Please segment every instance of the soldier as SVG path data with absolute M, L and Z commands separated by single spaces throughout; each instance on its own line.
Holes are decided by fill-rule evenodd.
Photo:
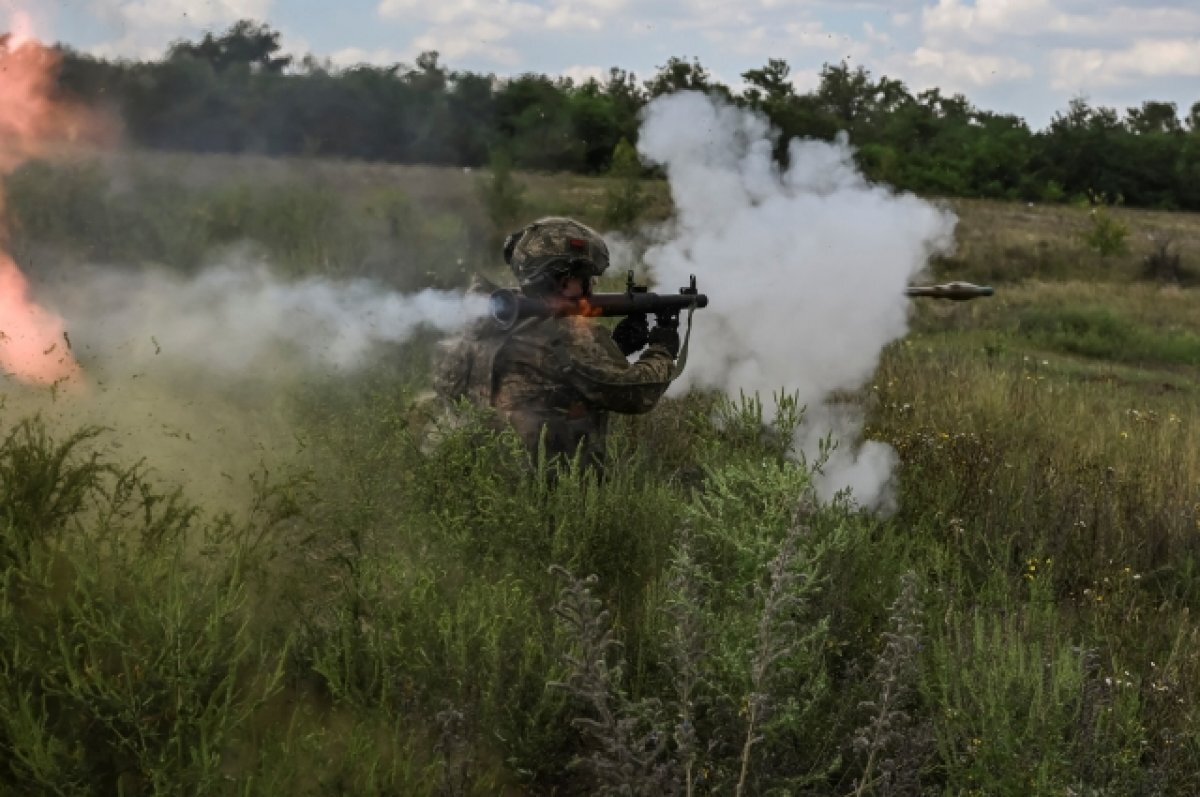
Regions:
M 586 467 L 598 466 L 603 459 L 609 412 L 639 414 L 652 410 L 670 383 L 680 347 L 677 317 L 659 318 L 651 330 L 644 315 L 627 316 L 609 333 L 605 327 L 583 317 L 527 318 L 505 332 L 489 319 L 477 322 L 457 338 L 445 343 L 435 370 L 435 389 L 442 398 L 452 401 L 466 396 L 476 405 L 493 408 L 499 419 L 514 428 L 533 456 L 543 444 L 547 457 L 571 457 L 579 452 Z M 609 250 L 598 232 L 569 218 L 549 217 L 535 222 L 507 238 L 503 254 L 525 295 L 579 298 L 590 295 L 593 281 L 609 266 Z M 644 349 L 637 361 L 630 364 L 626 357 Z

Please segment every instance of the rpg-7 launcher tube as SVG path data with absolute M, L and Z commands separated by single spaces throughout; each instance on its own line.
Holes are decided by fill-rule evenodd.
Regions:
M 491 293 L 490 301 L 492 317 L 501 328 L 509 329 L 521 319 L 536 317 L 543 318 L 573 316 L 596 317 L 641 314 L 672 315 L 691 307 L 702 308 L 708 306 L 708 297 L 704 294 L 682 292 L 678 294 L 658 294 L 646 292 L 600 293 L 576 299 L 555 296 L 541 297 L 529 297 L 513 290 L 501 289 Z
M 994 295 L 994 289 L 989 286 L 981 286 L 965 282 L 952 282 L 944 284 L 929 286 L 911 286 L 906 289 L 906 296 L 911 298 L 918 297 L 941 299 L 956 301 L 962 301 Z

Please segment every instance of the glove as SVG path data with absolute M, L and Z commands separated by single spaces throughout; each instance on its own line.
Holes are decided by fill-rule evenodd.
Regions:
M 673 359 L 677 358 L 681 345 L 677 320 L 672 324 L 665 324 L 660 320 L 649 333 L 648 340 L 649 345 L 657 345 L 666 349 Z
M 650 333 L 646 315 L 641 313 L 629 315 L 622 319 L 612 331 L 612 338 L 622 353 L 627 356 L 644 348 L 647 344 Z

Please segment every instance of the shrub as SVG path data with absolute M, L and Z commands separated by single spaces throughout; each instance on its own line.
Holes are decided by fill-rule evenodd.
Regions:
M 1200 364 L 1200 335 L 1186 330 L 1153 330 L 1138 326 L 1128 319 L 1101 306 L 1055 309 L 1029 308 L 1018 315 L 1017 333 L 1041 345 L 1070 353 L 1120 362 L 1149 363 Z
M 477 190 L 485 207 L 487 215 L 492 227 L 494 251 L 506 235 L 513 231 L 523 218 L 526 211 L 525 187 L 516 180 L 513 174 L 513 163 L 511 155 L 507 150 L 497 148 L 492 151 L 490 161 L 490 174 L 480 178 L 477 184 Z
M 40 418 L 22 420 L 0 441 L 0 522 L 3 534 L 0 538 L 0 563 L 22 561 L 28 556 L 32 544 L 62 535 L 68 523 L 82 511 L 93 496 L 103 493 L 103 479 L 111 474 L 111 469 L 100 461 L 97 453 L 87 451 L 87 446 L 103 431 L 96 427 L 82 428 L 60 443 L 53 441 Z
M 90 446 L 102 432 L 88 427 L 57 442 L 39 418 L 19 422 L 0 445 L 0 511 L 6 554 L 0 600 L 0 731 L 0 787 L 10 793 L 146 794 L 183 789 L 195 793 L 218 793 L 238 769 L 229 756 L 248 742 L 250 720 L 280 688 L 286 651 L 285 637 L 251 630 L 246 572 L 252 547 L 268 529 L 258 523 L 274 511 L 271 489 L 260 494 L 263 517 L 253 515 L 245 526 L 226 517 L 199 524 L 197 511 L 174 492 L 159 492 L 140 464 L 127 469 L 103 460 Z M 195 553 L 203 548 L 213 557 L 206 561 Z M 19 553 L 20 567 L 12 566 L 12 553 Z
M 1170 237 L 1160 237 L 1153 240 L 1151 252 L 1144 257 L 1141 275 L 1143 279 L 1159 282 L 1168 282 L 1183 285 L 1196 283 L 1198 276 L 1195 271 L 1185 266 L 1178 248 Z
M 1096 207 L 1090 211 L 1088 228 L 1083 234 L 1083 243 L 1103 258 L 1128 254 L 1129 248 L 1128 243 L 1129 229 L 1127 225 L 1115 217 L 1106 208 Z
M 612 157 L 612 164 L 608 174 L 609 184 L 605 194 L 604 222 L 610 229 L 627 229 L 640 219 L 646 208 L 648 201 L 641 183 L 641 166 L 636 150 L 626 139 L 622 138 L 615 147 Z

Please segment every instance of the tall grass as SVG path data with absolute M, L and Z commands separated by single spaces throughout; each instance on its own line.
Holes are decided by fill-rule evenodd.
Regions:
M 388 185 L 347 196 L 333 186 L 295 178 L 258 182 L 239 174 L 212 184 L 192 185 L 170 171 L 132 166 L 125 172 L 111 172 L 92 160 L 63 164 L 32 161 L 7 177 L 6 186 L 14 231 L 14 246 L 22 262 L 35 273 L 55 263 L 78 261 L 129 267 L 154 266 L 192 272 L 215 260 L 238 259 L 230 250 L 245 248 L 269 261 L 283 276 L 369 276 L 403 289 L 462 286 L 480 261 L 484 238 L 471 233 L 458 214 L 415 202 L 401 187 Z M 50 256 L 40 255 L 38 249 L 51 249 Z
M 460 406 L 452 418 L 425 399 L 427 339 L 361 374 L 311 381 L 281 397 L 300 443 L 290 478 L 256 479 L 244 512 L 218 515 L 155 480 L 152 461 L 131 466 L 108 459 L 105 429 L 60 432 L 0 408 L 0 792 L 63 794 L 928 794 L 1190 794 L 1200 791 L 1200 629 L 1193 618 L 1200 603 L 1200 428 L 1195 425 L 1194 300 L 1188 291 L 1128 285 L 1118 263 L 1096 280 L 1013 284 L 989 303 L 918 310 L 915 334 L 891 346 L 861 396 L 871 435 L 899 451 L 898 513 L 883 519 L 843 502 L 822 506 L 790 444 L 802 411 L 788 395 L 668 399 L 649 416 L 617 419 L 604 477 L 577 467 L 548 471 L 483 415 Z M 398 186 L 372 184 L 344 205 L 311 184 L 142 183 L 125 198 L 111 176 L 87 166 L 32 166 L 12 178 L 24 248 L 56 247 L 81 258 L 152 257 L 199 265 L 213 243 L 253 240 L 295 273 L 373 273 L 407 247 L 418 265 L 384 275 L 396 285 L 455 284 L 462 266 L 449 258 L 488 235 Z M 559 198 L 602 213 L 603 188 L 570 186 Z M 107 213 L 150 231 L 124 241 Z M 1032 209 L 986 206 L 975 210 L 1012 219 Z

